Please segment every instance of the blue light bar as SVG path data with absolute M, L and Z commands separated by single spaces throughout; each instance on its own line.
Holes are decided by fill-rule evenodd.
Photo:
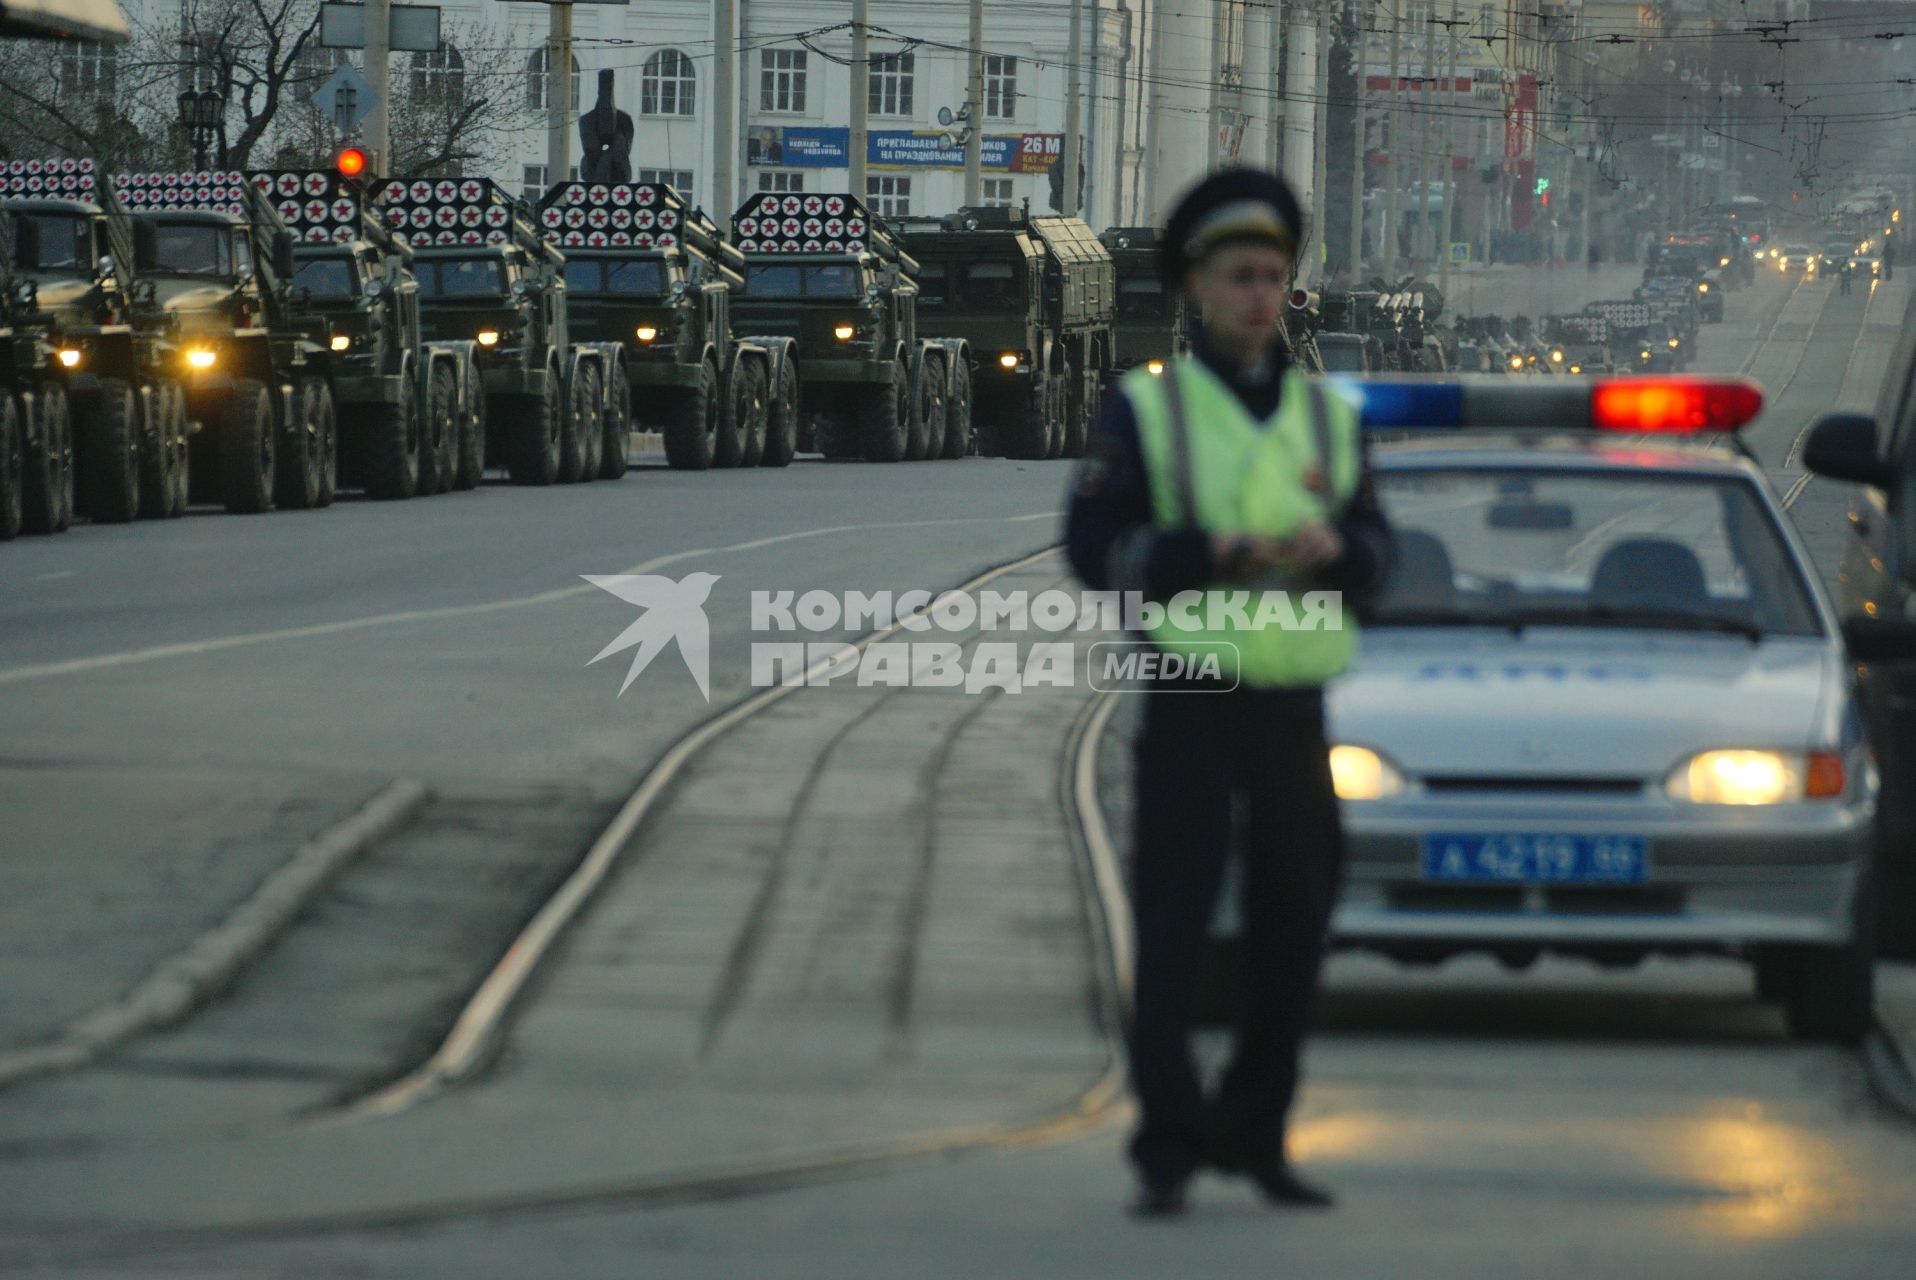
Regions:
M 1361 426 L 1366 429 L 1437 428 L 1464 426 L 1464 389 L 1462 384 L 1341 378 L 1334 378 L 1334 390 L 1359 408 Z

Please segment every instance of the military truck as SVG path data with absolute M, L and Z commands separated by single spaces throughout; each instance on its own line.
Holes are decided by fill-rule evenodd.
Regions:
M 14 275 L 34 283 L 39 307 L 51 316 L 72 419 L 77 510 L 103 523 L 182 515 L 187 502 L 188 426 L 170 315 L 158 305 L 154 285 L 136 278 L 134 240 L 151 229 L 134 223 L 102 171 L 89 159 L 10 160 L 0 170 L 0 202 L 12 211 L 15 230 Z
M 919 260 L 928 324 L 967 340 L 978 356 L 972 382 L 972 403 L 981 423 L 980 452 L 1028 459 L 1082 454 L 1092 412 L 1118 357 L 1112 331 L 1117 280 L 1111 254 L 1082 220 L 1074 217 L 1032 217 L 1026 207 L 966 207 L 940 219 L 904 219 L 901 224 L 906 249 Z
M 333 418 L 332 354 L 306 336 L 290 317 L 294 243 L 272 203 L 237 171 L 116 174 L 113 188 L 135 218 L 151 227 L 134 242 L 137 273 L 153 281 L 158 301 L 177 323 L 177 339 L 184 348 L 186 416 L 199 425 L 189 439 L 190 494 L 197 501 L 220 501 L 229 512 L 257 513 L 279 505 L 304 508 L 318 503 L 323 423 Z
M 833 458 L 859 457 L 878 462 L 962 457 L 971 450 L 970 346 L 960 340 L 920 338 L 917 325 L 918 265 L 884 224 L 850 193 L 796 194 L 760 193 L 742 205 L 733 218 L 733 241 L 744 256 L 744 294 L 734 304 L 735 323 L 742 331 L 791 339 L 804 420 L 800 443 Z
M 1112 374 L 1120 374 L 1141 365 L 1162 367 L 1163 362 L 1186 352 L 1194 332 L 1190 308 L 1181 289 L 1167 288 L 1162 276 L 1157 229 L 1150 227 L 1118 227 L 1105 230 L 1098 238 L 1112 257 L 1116 288 L 1114 308 Z M 1293 351 L 1302 350 L 1301 333 Z
M 317 424 L 322 461 L 317 506 L 329 503 L 338 487 L 360 487 L 375 499 L 400 499 L 477 486 L 483 471 L 486 425 L 475 341 L 423 341 L 418 286 L 412 270 L 412 254 L 370 210 L 364 185 L 350 177 L 328 169 L 260 171 L 248 175 L 254 186 L 270 198 L 295 239 L 291 321 L 312 341 L 323 345 L 333 358 L 334 415 Z
M 682 469 L 790 464 L 797 447 L 799 431 L 799 374 L 791 337 L 743 339 L 734 335 L 733 306 L 744 289 L 745 254 L 723 240 L 721 230 L 669 185 L 570 182 L 549 189 L 538 210 L 544 237 L 563 251 L 573 337 L 620 346 L 625 359 L 614 375 L 612 396 L 629 405 L 636 387 L 640 426 L 661 431 L 669 465 Z
M 72 434 L 64 378 L 59 369 L 52 316 L 39 308 L 35 281 L 17 277 L 12 270 L 17 250 L 12 215 L 0 209 L 0 542 L 22 533 L 55 533 L 69 527 L 74 497 Z
M 541 237 L 530 212 L 488 179 L 392 178 L 376 188 L 374 199 L 392 233 L 413 250 L 424 338 L 430 343 L 473 342 L 485 403 L 487 465 L 503 465 L 516 485 L 542 485 L 591 480 L 607 474 L 605 452 L 610 447 L 622 459 L 630 430 L 629 401 L 614 399 L 624 367 L 623 347 L 616 343 L 571 341 L 563 255 Z

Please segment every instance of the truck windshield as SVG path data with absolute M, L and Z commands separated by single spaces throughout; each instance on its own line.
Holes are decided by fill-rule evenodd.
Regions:
M 1117 310 L 1120 318 L 1131 319 L 1160 319 L 1166 314 L 1162 281 L 1154 276 L 1139 276 L 1120 280 Z
M 861 293 L 860 271 L 850 264 L 748 264 L 746 276 L 746 293 L 754 297 L 794 297 L 855 298 Z
M 957 269 L 962 273 L 958 287 L 959 296 L 969 304 L 1017 303 L 1022 301 L 1017 291 L 1016 272 L 1010 262 L 974 262 L 960 265 Z
M 76 216 L 55 214 L 15 214 L 16 264 L 26 270 L 88 270 L 92 265 L 87 220 Z M 31 256 L 25 251 L 37 245 Z M 33 231 L 24 230 L 29 223 Z
M 567 262 L 565 270 L 568 290 L 581 295 L 612 295 L 657 296 L 665 292 L 664 263 L 656 260 L 610 261 L 572 259 Z
M 315 298 L 330 299 L 348 299 L 356 295 L 352 258 L 348 256 L 329 257 L 304 259 L 298 263 L 293 281 L 295 294 L 305 289 Z
M 197 223 L 157 223 L 156 228 L 155 260 L 158 271 L 165 274 L 231 277 L 234 271 L 231 253 L 232 240 L 228 227 Z
M 947 273 L 945 264 L 941 262 L 923 262 L 921 266 L 918 282 L 920 291 L 918 302 L 922 305 L 938 305 L 944 303 L 947 297 Z
M 505 292 L 502 264 L 495 258 L 476 258 L 432 261 L 419 263 L 416 270 L 421 295 L 428 298 L 447 297 L 500 296 Z
M 1317 345 L 1320 357 L 1326 372 L 1365 372 L 1365 357 L 1361 341 L 1334 341 L 1320 338 Z

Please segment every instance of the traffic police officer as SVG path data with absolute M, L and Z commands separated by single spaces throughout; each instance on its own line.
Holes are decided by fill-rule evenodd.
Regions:
M 1285 1158 L 1284 1125 L 1296 1086 L 1301 1042 L 1342 866 L 1343 844 L 1323 725 L 1322 684 L 1347 666 L 1355 643 L 1351 609 L 1379 587 L 1391 561 L 1391 537 L 1367 480 L 1354 409 L 1290 363 L 1278 326 L 1302 234 L 1298 203 L 1281 177 L 1241 168 L 1211 175 L 1188 194 L 1170 218 L 1161 249 L 1167 288 L 1182 288 L 1202 312 L 1202 333 L 1192 355 L 1133 371 L 1106 402 L 1075 481 L 1067 518 L 1068 556 L 1089 587 L 1174 605 L 1181 592 L 1202 592 L 1197 608 L 1167 608 L 1147 635 L 1160 650 L 1194 657 L 1236 649 L 1234 680 L 1188 677 L 1149 688 L 1136 755 L 1133 891 L 1137 974 L 1128 1049 L 1142 1119 L 1129 1148 L 1144 1186 L 1136 1211 L 1154 1216 L 1182 1212 L 1187 1182 L 1202 1165 L 1250 1177 L 1273 1203 L 1329 1205 L 1329 1197 L 1296 1177 Z M 1208 1102 L 1189 1047 L 1195 987 L 1233 838 L 1241 839 L 1242 994 L 1233 1059 Z M 1279 615 L 1213 616 L 1207 605 L 1234 590 L 1253 612 L 1274 586 L 1315 629 L 1282 626 Z M 1342 619 L 1310 615 L 1308 591 L 1342 592 Z

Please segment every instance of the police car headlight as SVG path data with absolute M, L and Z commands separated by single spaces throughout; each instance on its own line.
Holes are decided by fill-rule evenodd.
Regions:
M 1347 744 L 1338 744 L 1330 747 L 1329 758 L 1335 792 L 1340 800 L 1371 800 L 1399 794 L 1404 788 L 1404 778 L 1394 767 L 1376 752 L 1368 748 Z
M 1842 755 L 1831 752 L 1799 753 L 1744 749 L 1721 749 L 1701 753 L 1680 764 L 1667 780 L 1666 789 L 1673 798 L 1699 804 L 1738 805 L 1769 805 L 1809 799 L 1841 797 L 1845 789 L 1845 770 Z

